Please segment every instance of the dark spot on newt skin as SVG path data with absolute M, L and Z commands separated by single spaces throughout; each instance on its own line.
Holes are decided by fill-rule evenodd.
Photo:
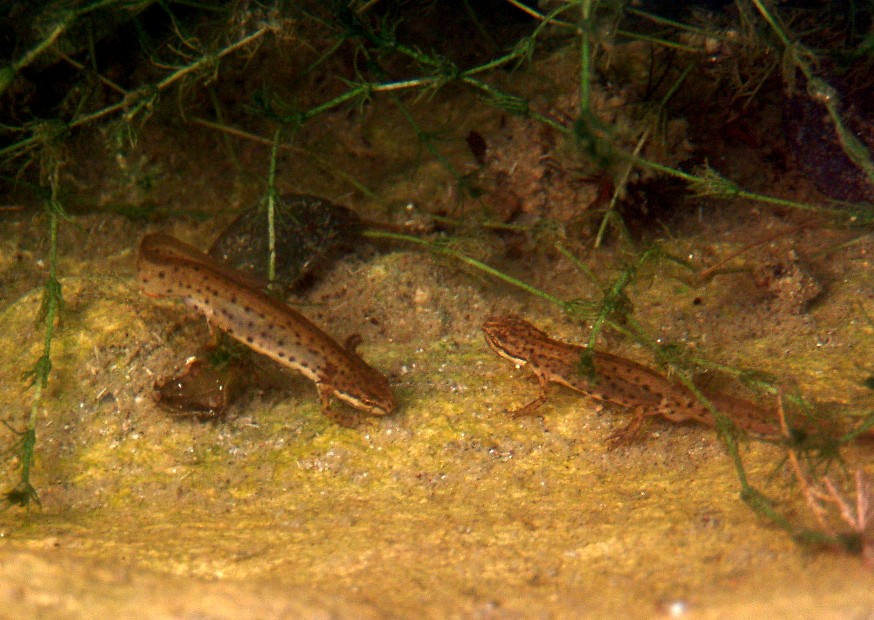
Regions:
M 163 279 L 165 276 L 165 272 L 163 271 L 159 271 L 158 273 L 158 277 Z
M 249 336 L 246 337 L 246 342 L 250 344 L 252 344 L 254 340 L 253 337 Z

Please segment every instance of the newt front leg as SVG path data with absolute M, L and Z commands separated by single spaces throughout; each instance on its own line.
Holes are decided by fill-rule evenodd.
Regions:
M 607 438 L 608 446 L 608 450 L 613 450 L 619 447 L 633 443 L 637 438 L 641 431 L 646 418 L 651 417 L 646 411 L 641 408 L 636 408 L 634 417 L 627 425 L 611 433 Z
M 512 418 L 519 418 L 534 415 L 537 411 L 548 399 L 546 391 L 549 383 L 549 379 L 544 373 L 534 370 L 539 384 L 539 393 L 536 398 L 524 406 L 514 409 L 508 409 L 507 412 Z

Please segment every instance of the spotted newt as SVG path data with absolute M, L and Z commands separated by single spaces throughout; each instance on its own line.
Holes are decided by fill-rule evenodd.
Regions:
M 299 372 L 314 382 L 321 400 L 323 413 L 343 423 L 346 419 L 332 411 L 333 396 L 370 415 L 390 414 L 396 405 L 387 378 L 363 361 L 355 349 L 360 339 L 353 335 L 343 347 L 297 311 L 262 291 L 258 284 L 240 272 L 225 266 L 188 244 L 166 234 L 150 234 L 143 238 L 139 248 L 137 263 L 138 280 L 142 291 L 147 295 L 155 297 L 179 297 L 190 308 L 206 317 L 209 324 L 220 329 L 257 352 Z
M 540 393 L 532 402 L 510 413 L 516 416 L 531 415 L 547 400 L 546 389 L 550 382 L 559 383 L 596 400 L 618 404 L 633 409 L 636 414 L 631 423 L 610 438 L 614 445 L 634 437 L 646 417 L 659 415 L 673 422 L 692 420 L 715 427 L 715 420 L 711 411 L 701 403 L 687 387 L 671 380 L 647 367 L 622 357 L 598 351 L 593 352 L 594 377 L 587 376 L 579 367 L 584 347 L 555 340 L 525 320 L 514 316 L 490 317 L 482 327 L 487 344 L 499 355 L 519 365 L 529 365 L 540 383 Z M 723 394 L 702 390 L 703 395 L 722 413 L 743 429 L 757 434 L 774 436 L 780 433 L 776 417 L 752 403 Z

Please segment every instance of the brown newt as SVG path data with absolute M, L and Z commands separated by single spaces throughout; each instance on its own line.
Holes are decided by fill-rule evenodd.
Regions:
M 498 354 L 521 366 L 527 364 L 534 372 L 540 384 L 540 393 L 532 402 L 510 413 L 516 416 L 531 415 L 547 400 L 546 389 L 550 382 L 559 383 L 596 400 L 618 404 L 633 409 L 636 415 L 630 424 L 610 438 L 614 444 L 633 438 L 646 417 L 659 415 L 674 423 L 691 420 L 715 427 L 715 420 L 711 411 L 701 403 L 687 387 L 671 380 L 647 367 L 622 357 L 598 351 L 593 351 L 594 377 L 586 376 L 578 367 L 585 347 L 555 340 L 525 320 L 514 316 L 490 317 L 482 327 L 487 344 Z M 722 413 L 743 429 L 758 434 L 772 436 L 780 434 L 777 417 L 752 403 L 723 394 L 702 390 L 703 395 Z
M 143 293 L 153 297 L 179 296 L 187 306 L 206 317 L 208 322 L 259 353 L 299 372 L 315 383 L 321 400 L 323 413 L 339 421 L 344 420 L 331 409 L 333 396 L 370 415 L 383 415 L 391 413 L 396 405 L 387 378 L 366 363 L 355 351 L 359 338 L 351 337 L 343 347 L 297 311 L 262 291 L 256 282 L 243 274 L 223 265 L 185 242 L 164 234 L 151 234 L 144 237 L 140 245 L 137 262 L 138 279 Z

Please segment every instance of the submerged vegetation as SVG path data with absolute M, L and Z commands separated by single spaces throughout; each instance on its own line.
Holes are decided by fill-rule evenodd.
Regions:
M 82 0 L 78 2 L 18 3 L 0 15 L 8 37 L 0 78 L 0 181 L 14 201 L 45 204 L 49 273 L 44 285 L 45 348 L 33 367 L 27 416 L 10 411 L 5 502 L 24 507 L 39 501 L 31 477 L 38 452 L 38 416 L 51 375 L 53 330 L 64 308 L 57 264 L 58 226 L 98 203 L 85 189 L 85 167 L 71 154 L 81 140 L 101 141 L 114 172 L 146 196 L 155 182 L 144 163 L 130 155 L 158 123 L 221 138 L 227 160 L 244 177 L 241 150 L 252 144 L 265 151 L 257 181 L 268 205 L 276 200 L 283 153 L 294 152 L 359 196 L 376 200 L 380 193 L 322 156 L 310 130 L 319 118 L 358 119 L 390 106 L 406 124 L 402 130 L 419 157 L 435 161 L 455 183 L 447 204 L 426 213 L 424 231 L 369 229 L 366 237 L 413 245 L 449 257 L 558 306 L 575 321 L 590 323 L 589 345 L 606 329 L 649 347 L 663 368 L 692 390 L 716 417 L 718 433 L 736 469 L 744 502 L 797 539 L 835 545 L 871 556 L 870 485 L 861 469 L 844 478 L 855 486 L 856 504 L 851 506 L 833 473 L 841 447 L 874 426 L 874 411 L 835 435 L 800 434 L 784 423 L 786 461 L 817 521 L 816 531 L 796 523 L 749 481 L 738 446 L 738 430 L 699 391 L 691 376 L 705 361 L 675 344 L 658 343 L 635 313 L 626 291 L 641 275 L 679 266 L 691 279 L 714 277 L 664 249 L 632 203 L 666 179 L 676 180 L 689 201 L 742 200 L 803 215 L 803 226 L 856 228 L 868 236 L 874 223 L 873 119 L 863 114 L 871 95 L 871 10 L 836 1 L 819 9 L 781 8 L 759 0 L 741 0 L 719 10 L 692 9 L 667 15 L 616 0 L 449 2 L 225 2 Z M 822 203 L 812 204 L 742 186 L 704 156 L 683 149 L 688 137 L 678 119 L 700 113 L 699 141 L 715 137 L 719 125 L 737 140 L 758 146 L 752 129 L 787 132 L 787 150 L 805 166 L 826 167 L 840 179 L 840 188 L 821 187 Z M 561 299 L 458 249 L 467 234 L 478 239 L 494 232 L 525 237 L 528 253 L 555 252 L 574 263 L 603 293 L 599 300 Z M 517 134 L 493 145 L 477 132 L 449 136 L 415 113 L 416 104 L 451 88 L 468 93 Z M 630 257 L 609 282 L 589 271 L 576 254 L 613 243 Z M 557 87 L 558 71 L 544 88 L 527 74 L 560 53 L 576 57 L 575 82 Z M 192 214 L 144 200 L 98 205 L 137 218 Z M 778 383 L 747 369 L 724 369 L 768 392 L 782 409 L 784 396 Z M 477 165 L 463 169 L 449 152 L 451 144 L 465 143 Z M 760 121 L 764 107 L 801 110 L 790 118 Z M 804 142 L 831 142 L 813 163 L 805 162 Z M 852 528 L 849 538 L 829 523 L 829 506 Z M 523 204 L 532 188 L 545 196 L 534 208 Z M 818 115 L 831 123 L 818 131 L 804 123 Z M 270 274 L 276 264 L 270 223 Z M 518 169 L 531 176 L 524 182 L 512 179 Z

